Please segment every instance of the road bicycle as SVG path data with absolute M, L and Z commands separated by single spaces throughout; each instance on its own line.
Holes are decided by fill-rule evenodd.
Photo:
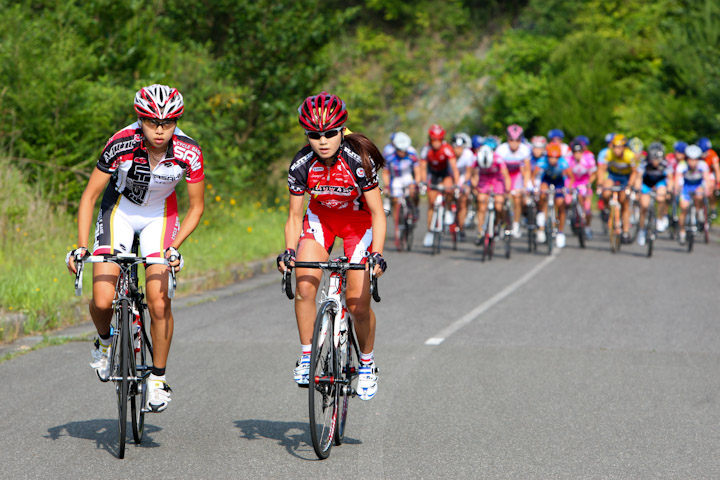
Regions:
M 433 234 L 432 251 L 433 255 L 440 253 L 443 233 L 447 231 L 450 235 L 453 250 L 457 249 L 457 238 L 459 231 L 459 227 L 457 223 L 457 204 L 456 200 L 459 194 L 459 189 L 456 187 L 452 187 L 454 195 L 448 211 L 445 199 L 445 193 L 447 190 L 444 185 L 439 184 L 437 185 L 431 185 L 428 187 L 438 192 L 434 202 L 430 230 Z M 451 219 L 447 218 L 451 216 Z
M 555 209 L 556 188 L 554 184 L 550 184 L 547 193 L 546 237 L 546 241 L 548 246 L 548 255 L 552 254 L 553 247 L 558 233 L 557 217 Z
M 396 248 L 400 251 L 411 250 L 414 237 L 414 231 L 416 226 L 417 216 L 416 209 L 410 196 L 410 190 L 406 187 L 403 192 L 403 196 L 397 198 L 397 202 L 398 214 L 395 231 L 395 240 Z
M 537 205 L 538 201 L 537 196 L 538 188 L 533 188 L 528 191 L 525 197 L 525 201 L 527 220 L 526 227 L 528 231 L 528 252 L 533 254 L 537 249 L 537 242 L 536 233 L 538 228 L 537 223 Z
M 488 200 L 487 209 L 483 224 L 483 235 L 481 241 L 483 248 L 481 261 L 491 260 L 494 252 L 495 239 L 501 235 L 502 237 L 505 249 L 505 257 L 509 259 L 511 254 L 511 239 L 512 237 L 508 222 L 505 221 L 505 216 L 502 211 L 497 215 L 495 208 L 495 194 L 493 189 L 490 189 Z M 500 215 L 500 220 L 495 216 Z M 508 208 L 506 204 L 505 208 L 506 212 Z
M 356 389 L 360 354 L 351 314 L 347 308 L 345 295 L 347 270 L 369 270 L 371 295 L 377 303 L 381 300 L 377 286 L 377 278 L 373 274 L 375 263 L 373 258 L 368 256 L 368 264 L 350 264 L 345 256 L 325 262 L 298 262 L 292 267 L 286 262 L 288 269 L 283 273 L 282 290 L 290 300 L 294 298 L 291 283 L 291 268 L 303 268 L 322 269 L 327 277 L 320 292 L 312 340 L 309 382 L 309 413 L 311 437 L 313 448 L 318 458 L 325 459 L 329 456 L 333 443 L 338 446 L 342 444 L 346 428 L 349 399 L 357 395 Z
M 641 227 L 639 223 L 641 206 L 640 208 L 639 194 L 633 189 L 630 193 L 630 199 L 629 203 L 630 213 L 630 241 L 633 242 L 637 239 L 637 236 Z
M 148 361 L 148 355 L 151 360 L 153 353 L 150 338 L 145 328 L 147 313 L 147 306 L 143 289 L 138 283 L 137 265 L 168 265 L 168 260 L 161 257 L 138 257 L 136 243 L 133 249 L 134 253 L 119 253 L 115 255 L 76 256 L 77 272 L 75 282 L 76 295 L 81 296 L 84 263 L 112 263 L 117 265 L 120 269 L 116 285 L 116 295 L 113 301 L 114 318 L 111 327 L 112 338 L 109 377 L 101 380 L 115 382 L 118 408 L 118 458 L 124 458 L 127 432 L 127 408 L 129 403 L 131 414 L 131 424 L 134 442 L 139 445 L 142 440 L 144 429 L 147 395 L 147 381 L 152 368 Z M 173 298 L 177 283 L 174 271 L 171 267 L 169 274 L 168 297 Z M 175 261 L 171 256 L 170 262 Z
M 645 229 L 647 252 L 647 256 L 651 258 L 653 251 L 653 244 L 657 237 L 657 226 L 656 203 L 656 192 L 653 190 L 648 193 L 649 197 L 649 202 L 645 222 Z
M 587 240 L 586 233 L 587 222 L 585 209 L 579 200 L 579 194 L 578 189 L 574 188 L 572 191 L 571 198 L 572 198 L 570 212 L 571 227 L 574 234 L 577 235 L 580 247 L 584 249 Z
M 621 205 L 619 201 L 619 192 L 625 190 L 626 187 L 618 186 L 606 188 L 612 192 L 612 195 L 609 201 L 609 213 L 607 223 L 607 229 L 609 236 L 610 245 L 612 254 L 620 251 L 622 232 Z

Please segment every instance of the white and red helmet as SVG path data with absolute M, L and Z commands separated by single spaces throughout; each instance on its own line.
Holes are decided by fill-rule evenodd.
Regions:
M 183 114 L 184 108 L 184 104 L 183 97 L 177 89 L 165 85 L 155 84 L 140 89 L 135 95 L 134 106 L 135 110 L 140 117 L 146 117 L 160 119 L 177 119 Z

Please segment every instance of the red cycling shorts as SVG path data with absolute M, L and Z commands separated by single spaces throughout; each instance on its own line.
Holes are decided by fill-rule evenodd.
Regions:
M 336 238 L 340 237 L 343 241 L 344 255 L 348 257 L 350 263 L 366 263 L 368 254 L 372 251 L 372 218 L 370 214 L 362 215 L 349 215 L 345 212 L 341 213 L 334 213 L 324 210 L 319 210 L 317 214 L 308 207 L 303 220 L 303 230 L 300 236 L 300 243 L 307 239 L 313 239 L 319 243 L 330 253 Z

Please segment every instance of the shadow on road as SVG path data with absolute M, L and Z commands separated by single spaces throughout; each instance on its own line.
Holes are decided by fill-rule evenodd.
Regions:
M 118 423 L 117 419 L 99 419 L 95 420 L 72 422 L 49 428 L 48 434 L 43 437 L 52 440 L 57 440 L 64 436 L 93 441 L 96 445 L 96 449 L 102 449 L 116 456 L 118 455 Z M 149 425 L 146 421 L 142 443 L 136 447 L 147 448 L 154 448 L 160 446 L 151 439 L 150 434 L 160 431 L 160 427 Z M 132 438 L 132 428 L 128 421 L 127 432 L 128 436 L 127 443 L 128 447 L 135 444 Z
M 309 424 L 304 422 L 282 422 L 267 420 L 250 419 L 234 421 L 235 426 L 241 430 L 241 437 L 248 440 L 256 440 L 262 438 L 276 440 L 280 446 L 283 446 L 289 454 L 298 458 L 306 460 L 317 460 L 312 446 L 310 433 Z M 343 444 L 359 444 L 363 442 L 346 436 L 343 441 Z

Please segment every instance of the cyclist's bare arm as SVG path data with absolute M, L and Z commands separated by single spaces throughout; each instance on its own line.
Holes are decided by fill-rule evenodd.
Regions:
M 286 249 L 296 250 L 302 230 L 303 215 L 304 199 L 304 195 L 295 195 L 289 194 L 289 209 L 288 216 L 285 227 L 285 241 Z M 284 263 L 280 262 L 279 267 L 280 271 L 284 272 L 286 269 Z
M 98 199 L 106 187 L 110 178 L 111 174 L 103 172 L 96 167 L 92 173 L 90 178 L 81 198 L 78 211 L 78 233 L 77 242 L 78 248 L 83 248 L 88 249 L 88 241 L 95 205 Z M 69 263 L 68 268 L 72 273 L 76 273 L 75 259 L 71 259 Z
M 427 160 L 421 159 L 419 163 L 420 163 L 419 171 L 420 175 L 419 177 L 419 181 L 423 183 L 427 183 Z
M 449 160 L 450 165 L 452 170 L 453 178 L 453 185 L 457 185 L 459 181 L 459 171 L 457 167 L 457 160 L 453 157 L 452 156 Z
M 198 225 L 203 214 L 204 210 L 204 197 L 205 185 L 204 180 L 194 183 L 187 183 L 187 187 L 189 204 L 188 212 L 182 222 L 178 233 L 170 246 L 178 249 L 181 245 L 194 230 Z
M 382 254 L 383 252 L 387 226 L 387 222 L 383 207 L 379 189 L 375 188 L 363 193 L 372 217 L 372 253 L 376 252 Z M 379 265 L 375 265 L 374 274 L 378 277 L 382 276 L 382 271 Z

